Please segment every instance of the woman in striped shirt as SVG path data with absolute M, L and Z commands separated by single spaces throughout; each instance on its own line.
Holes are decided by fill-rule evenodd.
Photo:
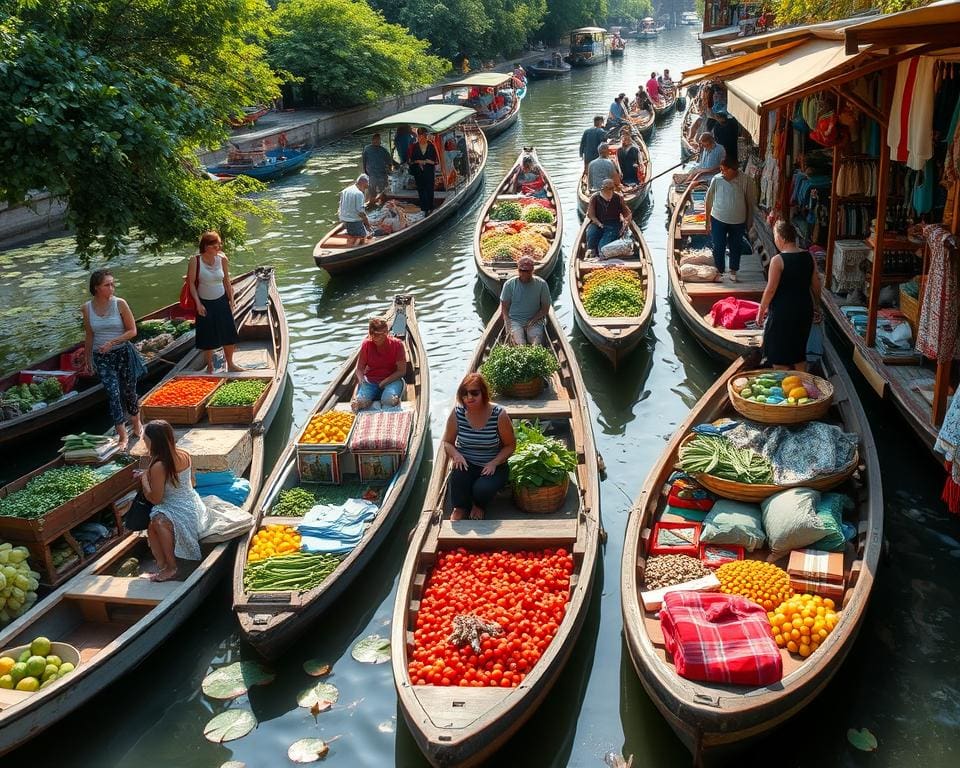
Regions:
M 497 492 L 506 484 L 508 477 L 507 459 L 515 451 L 515 436 L 510 418 L 502 407 L 490 401 L 489 387 L 480 373 L 471 373 L 464 378 L 458 389 L 458 404 L 449 416 L 441 445 L 453 464 L 450 481 L 452 508 L 451 520 L 460 520 L 468 515 L 472 519 L 483 519 L 485 510 Z

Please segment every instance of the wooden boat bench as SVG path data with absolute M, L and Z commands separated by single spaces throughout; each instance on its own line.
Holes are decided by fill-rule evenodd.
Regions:
M 724 297 L 732 295 L 745 299 L 747 294 L 762 294 L 766 287 L 766 281 L 740 281 L 736 283 L 722 282 L 709 282 L 703 283 L 683 282 L 684 289 L 690 298 L 709 296 Z
M 585 262 L 581 263 L 580 268 L 582 272 L 590 272 L 611 267 L 620 267 L 642 271 L 645 265 L 643 261 L 635 259 L 612 259 L 610 260 L 595 262 Z
M 578 533 L 578 523 L 577 519 L 537 518 L 528 517 L 524 519 L 495 519 L 451 521 L 446 519 L 441 523 L 437 540 L 440 550 L 462 546 L 466 548 L 477 547 L 485 549 L 509 543 L 525 549 L 536 549 L 571 545 L 576 541 Z
M 511 419 L 548 419 L 553 418 L 562 419 L 571 417 L 572 412 L 569 400 L 557 400 L 538 401 L 526 401 L 519 403 L 501 401 L 500 403 Z
M 69 598 L 104 602 L 143 605 L 155 605 L 174 593 L 183 583 L 175 580 L 160 582 L 153 582 L 143 578 L 133 577 L 120 577 L 100 575 L 89 575 L 76 578 L 64 595 Z
M 513 689 L 509 688 L 477 687 L 419 686 L 417 695 L 420 703 L 434 725 L 441 728 L 462 728 L 470 725 L 487 712 L 501 703 Z

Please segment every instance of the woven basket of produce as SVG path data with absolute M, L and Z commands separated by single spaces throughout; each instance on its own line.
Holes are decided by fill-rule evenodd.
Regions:
M 833 397 L 834 389 L 831 383 L 825 379 L 805 372 L 774 370 L 755 370 L 736 374 L 727 381 L 727 390 L 731 403 L 739 414 L 754 421 L 772 424 L 796 424 L 823 418 L 829 410 Z
M 544 388 L 544 380 L 541 376 L 527 381 L 514 384 L 504 388 L 501 393 L 505 396 L 520 399 L 531 399 L 539 396 Z
M 570 479 L 566 478 L 560 485 L 533 487 L 515 487 L 513 491 L 514 501 L 521 510 L 530 513 L 552 513 L 557 511 L 562 505 L 567 494 Z
M 827 491 L 837 487 L 853 474 L 859 463 L 859 454 L 858 449 L 849 464 L 839 472 L 800 482 L 781 485 L 770 483 L 750 483 L 731 480 L 706 473 L 690 472 L 696 481 L 705 488 L 720 497 L 733 500 L 748 502 L 760 502 L 781 491 L 793 487 L 809 488 L 820 491 Z M 681 443 L 680 450 L 696 436 L 690 432 Z

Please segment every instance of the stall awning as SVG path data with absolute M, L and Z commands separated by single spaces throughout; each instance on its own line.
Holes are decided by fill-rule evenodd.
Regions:
M 442 88 L 446 90 L 456 88 L 483 87 L 496 87 L 512 79 L 512 73 L 486 72 L 471 75 L 461 80 L 450 83 L 446 83 L 442 84 Z
M 726 80 L 728 94 L 727 109 L 751 135 L 754 141 L 759 143 L 761 115 L 779 104 L 789 100 L 802 89 L 835 74 L 840 70 L 851 66 L 866 53 L 846 54 L 843 41 L 816 39 L 810 39 L 745 74 Z
M 408 124 L 415 128 L 421 126 L 434 133 L 442 132 L 469 118 L 475 117 L 476 113 L 474 109 L 460 106 L 444 104 L 432 104 L 421 106 L 383 118 L 356 131 L 353 133 L 364 133 L 379 128 Z
M 932 43 L 955 44 L 960 38 L 960 0 L 944 0 L 932 4 L 901 12 L 875 17 L 869 20 L 847 26 L 844 30 L 848 52 L 857 50 L 861 44 L 870 44 L 881 46 L 893 46 L 909 44 L 927 44 Z
M 756 68 L 769 60 L 775 59 L 790 50 L 800 45 L 802 41 L 794 41 L 774 48 L 764 49 L 750 53 L 713 59 L 702 66 L 694 69 L 683 71 L 681 85 L 685 86 L 706 79 L 731 77 Z

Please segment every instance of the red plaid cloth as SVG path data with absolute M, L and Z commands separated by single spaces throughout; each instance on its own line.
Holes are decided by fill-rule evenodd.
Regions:
M 396 452 L 402 455 L 405 453 L 412 426 L 412 413 L 408 411 L 377 411 L 373 412 L 363 412 L 358 415 L 349 444 L 350 452 Z
M 724 594 L 677 591 L 664 595 L 660 618 L 667 651 L 671 654 L 678 674 L 687 679 L 716 683 L 761 686 L 772 684 L 782 679 L 782 658 L 771 632 L 771 626 L 765 609 L 746 599 Z

